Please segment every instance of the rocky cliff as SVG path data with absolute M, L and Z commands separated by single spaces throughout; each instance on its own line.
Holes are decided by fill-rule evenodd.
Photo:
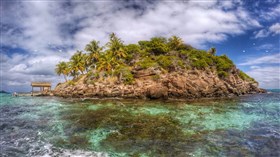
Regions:
M 190 99 L 212 97 L 225 97 L 242 95 L 252 93 L 259 93 L 266 92 L 262 89 L 258 88 L 258 83 L 253 80 L 245 80 L 240 77 L 239 70 L 235 68 L 230 72 L 228 77 L 221 79 L 215 70 L 208 69 L 206 70 L 191 70 L 177 71 L 166 73 L 160 71 L 152 68 L 147 69 L 137 70 L 132 72 L 135 78 L 134 83 L 127 85 L 113 78 L 99 79 L 91 82 L 90 79 L 87 75 L 83 75 L 74 82 L 69 82 L 58 84 L 54 91 L 54 95 L 65 97 L 110 97 L 133 98 L 144 98 L 157 99 L 161 98 L 165 99 L 170 98 L 177 98 Z

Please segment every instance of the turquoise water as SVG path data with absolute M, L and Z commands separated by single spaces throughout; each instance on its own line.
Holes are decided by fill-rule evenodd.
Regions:
M 0 94 L 0 149 L 1 147 L 0 156 L 89 156 L 211 156 L 280 156 L 280 93 L 274 90 L 266 94 L 252 95 L 231 99 L 207 100 L 202 100 L 193 102 L 185 101 L 111 100 L 88 100 L 64 99 L 53 97 L 12 97 L 8 94 Z

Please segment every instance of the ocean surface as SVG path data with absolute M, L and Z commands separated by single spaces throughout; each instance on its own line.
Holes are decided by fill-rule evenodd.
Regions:
M 271 156 L 280 157 L 280 90 L 274 90 L 266 94 L 257 94 L 228 99 L 190 101 L 177 101 L 171 100 L 167 101 L 121 100 L 95 100 L 65 99 L 53 97 L 13 97 L 9 94 L 0 94 L 0 157 L 42 157 L 91 156 L 176 156 L 212 157 L 227 156 L 260 156 L 267 157 Z

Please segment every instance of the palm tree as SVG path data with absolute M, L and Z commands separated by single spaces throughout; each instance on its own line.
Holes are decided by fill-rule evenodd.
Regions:
M 70 59 L 70 63 L 71 71 L 75 71 L 75 73 L 76 75 L 78 71 L 80 71 L 82 75 L 83 74 L 84 74 L 85 69 L 86 71 L 86 54 L 83 54 L 82 51 L 77 51 Z
M 175 36 L 172 36 L 172 37 L 168 39 L 168 43 L 170 48 L 172 49 L 170 50 L 177 50 L 184 44 L 183 40 L 179 37 Z
M 85 50 L 85 51 L 89 52 L 87 59 L 87 66 L 95 66 L 96 68 L 96 63 L 98 60 L 100 56 L 101 50 L 102 52 L 103 47 L 100 47 L 99 44 L 101 42 L 94 40 L 92 41 L 88 44 L 86 45 Z
M 118 65 L 117 59 L 114 56 L 113 58 L 113 54 L 109 52 L 108 52 L 105 54 L 101 55 L 99 60 L 97 64 L 97 70 L 100 71 L 105 71 L 109 72 L 113 71 L 114 67 L 117 65 Z
M 209 53 L 214 56 L 216 53 L 216 48 L 212 47 L 208 50 L 208 54 Z
M 62 61 L 63 62 L 59 62 L 56 66 L 56 70 L 55 68 L 56 73 L 60 76 L 62 73 L 64 77 L 64 78 L 66 82 L 68 81 L 67 78 L 68 74 L 69 76 L 70 70 L 69 66 L 66 62 Z
M 109 49 L 108 51 L 110 51 L 113 55 L 114 56 L 118 59 L 122 59 L 126 58 L 127 54 L 125 50 L 125 47 L 123 41 L 119 38 L 117 37 L 115 33 L 111 33 L 110 36 L 110 41 L 106 44 Z

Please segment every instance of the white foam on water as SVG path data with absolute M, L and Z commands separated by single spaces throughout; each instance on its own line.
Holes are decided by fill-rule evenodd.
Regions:
M 251 108 L 254 107 L 252 104 L 248 103 L 242 103 L 240 104 L 247 108 Z
M 109 130 L 100 128 L 98 129 L 97 129 L 93 131 L 89 134 L 89 141 L 91 144 L 94 149 L 95 147 L 95 150 L 98 150 L 100 147 L 100 142 L 105 139 L 106 139 L 109 134 L 113 132 L 113 130 Z
M 165 114 L 169 114 L 171 111 L 167 108 L 162 106 L 150 107 L 152 106 L 149 106 L 145 107 L 141 107 L 137 108 L 137 110 L 130 111 L 135 114 L 137 114 L 142 113 L 152 115 Z
M 36 157 L 52 157 L 56 156 L 63 157 L 107 157 L 109 156 L 107 153 L 103 152 L 86 151 L 84 150 L 72 150 L 60 148 L 56 148 L 51 144 L 46 144 L 40 149 L 44 149 L 39 151 L 43 151 L 45 153 L 37 153 L 41 155 L 34 155 L 34 151 L 32 154 L 29 155 Z

